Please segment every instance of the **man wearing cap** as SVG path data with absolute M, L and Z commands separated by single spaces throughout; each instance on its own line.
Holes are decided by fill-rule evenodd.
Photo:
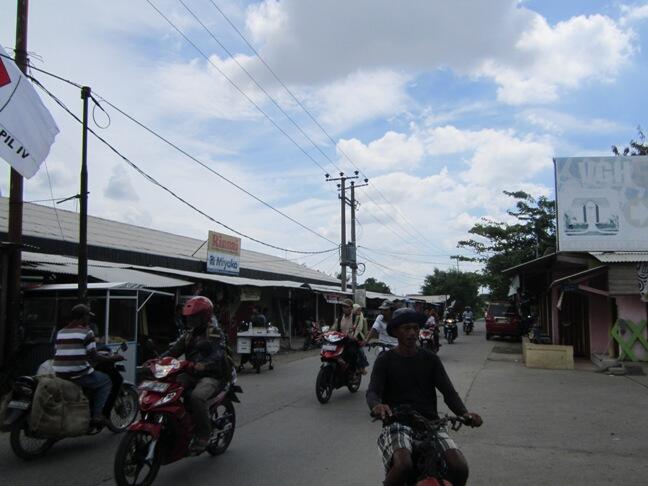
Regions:
M 357 321 L 354 317 L 353 311 L 354 303 L 351 299 L 347 298 L 341 302 L 342 314 L 340 318 L 335 321 L 332 331 L 337 331 L 345 333 L 350 339 L 345 347 L 345 359 L 351 365 L 360 369 L 364 375 L 366 366 L 364 363 L 366 359 L 362 360 L 363 356 L 357 341 L 362 339 L 362 326 L 356 326 Z
M 379 343 L 387 345 L 385 347 L 395 347 L 398 343 L 397 339 L 391 336 L 387 332 L 387 323 L 391 317 L 393 311 L 396 307 L 396 304 L 390 300 L 384 300 L 378 309 L 382 312 L 375 320 L 369 335 L 368 340 L 374 339 L 378 338 Z
M 55 355 L 53 361 L 53 368 L 56 376 L 69 380 L 82 387 L 89 395 L 91 411 L 91 417 L 93 425 L 103 425 L 106 421 L 102 411 L 110 394 L 112 383 L 108 375 L 94 370 L 89 362 L 115 362 L 125 359 L 120 355 L 112 355 L 106 356 L 97 353 L 94 333 L 90 327 L 90 317 L 94 315 L 88 306 L 83 304 L 76 304 L 71 311 L 72 321 L 64 327 L 57 333 L 55 347 Z
M 454 388 L 438 356 L 417 346 L 419 329 L 427 320 L 426 316 L 411 309 L 404 308 L 395 311 L 387 327 L 387 332 L 398 339 L 398 346 L 381 354 L 375 362 L 366 398 L 373 415 L 384 419 L 392 414 L 392 408 L 405 405 L 409 406 L 429 419 L 438 419 L 436 396 L 437 388 L 442 394 L 446 404 L 454 414 L 465 417 L 471 426 L 480 426 L 482 421 L 479 415 L 467 411 L 463 402 Z M 404 486 L 409 473 L 413 467 L 411 454 L 413 440 L 411 428 L 405 424 L 395 423 L 383 428 L 378 440 L 378 445 L 381 450 L 386 473 L 384 486 Z M 445 430 L 439 432 L 439 445 L 447 466 L 447 478 L 455 486 L 465 486 L 468 476 L 468 468 L 465 458 Z

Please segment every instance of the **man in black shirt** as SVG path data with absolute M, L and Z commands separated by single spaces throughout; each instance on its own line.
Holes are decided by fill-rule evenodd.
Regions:
M 384 419 L 392 414 L 392 409 L 401 405 L 408 405 L 429 419 L 438 419 L 436 397 L 436 388 L 442 393 L 446 404 L 454 414 L 465 417 L 471 426 L 479 427 L 482 421 L 478 414 L 469 413 L 452 384 L 438 356 L 417 346 L 419 329 L 427 319 L 425 315 L 409 309 L 398 309 L 387 326 L 387 333 L 397 338 L 399 343 L 397 347 L 380 355 L 375 362 L 366 398 L 373 415 Z M 403 486 L 413 466 L 411 457 L 412 447 L 412 429 L 403 424 L 395 423 L 384 428 L 378 440 L 386 470 L 385 486 Z M 443 430 L 440 434 L 440 442 L 448 469 L 447 476 L 454 486 L 464 486 L 468 477 L 468 467 L 464 456 L 447 434 Z

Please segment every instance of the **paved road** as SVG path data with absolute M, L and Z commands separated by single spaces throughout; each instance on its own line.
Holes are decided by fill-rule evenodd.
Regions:
M 274 485 L 293 486 L 335 484 L 340 486 L 380 484 L 383 476 L 375 441 L 379 430 L 378 424 L 370 421 L 364 397 L 368 380 L 364 380 L 359 392 L 353 395 L 345 389 L 336 390 L 329 404 L 320 405 L 315 396 L 314 385 L 319 365 L 319 358 L 312 351 L 306 358 L 277 365 L 273 371 L 264 370 L 261 375 L 245 372 L 239 380 L 244 390 L 238 412 L 238 427 L 230 448 L 223 456 L 212 458 L 206 455 L 182 461 L 162 468 L 155 485 L 192 485 L 217 483 L 232 485 Z M 7 436 L 0 437 L 0 478 L 13 486 L 45 484 L 49 485 L 86 486 L 112 482 L 112 460 L 120 437 L 105 432 L 98 437 L 65 440 L 55 445 L 46 456 L 36 462 L 25 463 L 15 458 L 9 449 Z M 491 346 L 480 335 L 461 339 L 451 346 L 443 346 L 441 354 L 461 394 L 465 395 L 484 363 Z M 372 363 L 376 356 L 371 351 L 368 357 Z
M 648 425 L 645 406 L 648 401 L 648 380 L 644 377 L 633 378 L 611 377 L 586 371 L 528 370 L 519 364 L 520 355 L 491 351 L 507 351 L 515 346 L 505 342 L 485 341 L 482 322 L 478 322 L 474 336 L 461 336 L 455 344 L 442 346 L 440 355 L 460 394 L 466 398 L 468 408 L 483 415 L 486 424 L 480 429 L 463 429 L 454 436 L 471 465 L 471 485 L 517 486 L 530 484 L 599 485 L 644 484 L 648 473 L 648 448 L 643 435 Z M 310 352 L 302 359 L 282 362 L 271 372 L 264 370 L 261 375 L 246 373 L 239 380 L 245 391 L 238 409 L 238 427 L 230 449 L 222 456 L 215 458 L 205 455 L 161 468 L 156 485 L 183 486 L 216 484 L 265 486 L 380 485 L 384 474 L 375 443 L 380 426 L 370 421 L 364 398 L 367 381 L 355 395 L 345 389 L 337 390 L 328 405 L 320 405 L 315 398 L 314 385 L 319 363 L 315 352 Z M 8 437 L 0 435 L 0 479 L 13 486 L 32 485 L 89 486 L 112 483 L 112 464 L 119 437 L 106 432 L 102 436 L 61 441 L 45 457 L 33 463 L 24 463 L 13 456 L 8 446 Z

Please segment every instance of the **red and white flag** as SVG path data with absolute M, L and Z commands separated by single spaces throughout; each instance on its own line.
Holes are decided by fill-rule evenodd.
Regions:
M 40 166 L 47 156 L 59 130 L 52 116 L 42 102 L 31 83 L 23 74 L 0 45 L 0 157 L 6 161 L 25 178 L 31 178 L 38 170 Z

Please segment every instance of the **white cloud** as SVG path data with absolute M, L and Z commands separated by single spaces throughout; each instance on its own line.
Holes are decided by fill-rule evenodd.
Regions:
M 566 21 L 560 22 L 552 28 L 543 17 L 537 15 L 529 29 L 524 32 L 516 43 L 513 53 L 513 59 L 507 60 L 488 59 L 483 63 L 482 74 L 493 78 L 498 85 L 498 99 L 509 104 L 540 103 L 553 101 L 557 99 L 562 89 L 573 89 L 590 79 L 606 82 L 612 80 L 635 51 L 633 31 L 623 29 L 620 25 L 609 17 L 598 15 L 573 17 Z
M 129 176 L 124 167 L 120 165 L 118 165 L 113 168 L 112 174 L 104 190 L 104 195 L 109 199 L 120 201 L 125 201 L 134 202 L 139 201 L 139 197 L 132 184 Z
M 622 25 L 630 24 L 639 22 L 648 19 L 648 4 L 644 4 L 642 5 L 621 5 L 621 17 L 620 21 Z
M 424 152 L 422 143 L 417 138 L 400 133 L 389 131 L 381 138 L 366 145 L 356 139 L 340 140 L 337 145 L 338 153 L 342 156 L 346 155 L 365 171 L 373 174 L 390 169 L 403 170 L 415 168 L 420 164 Z
M 559 134 L 563 134 L 569 132 L 574 133 L 597 134 L 609 134 L 613 132 L 617 132 L 628 129 L 614 121 L 605 119 L 597 118 L 588 119 L 576 117 L 567 113 L 563 113 L 547 109 L 539 109 L 531 109 L 520 113 L 519 118 L 548 132 Z

